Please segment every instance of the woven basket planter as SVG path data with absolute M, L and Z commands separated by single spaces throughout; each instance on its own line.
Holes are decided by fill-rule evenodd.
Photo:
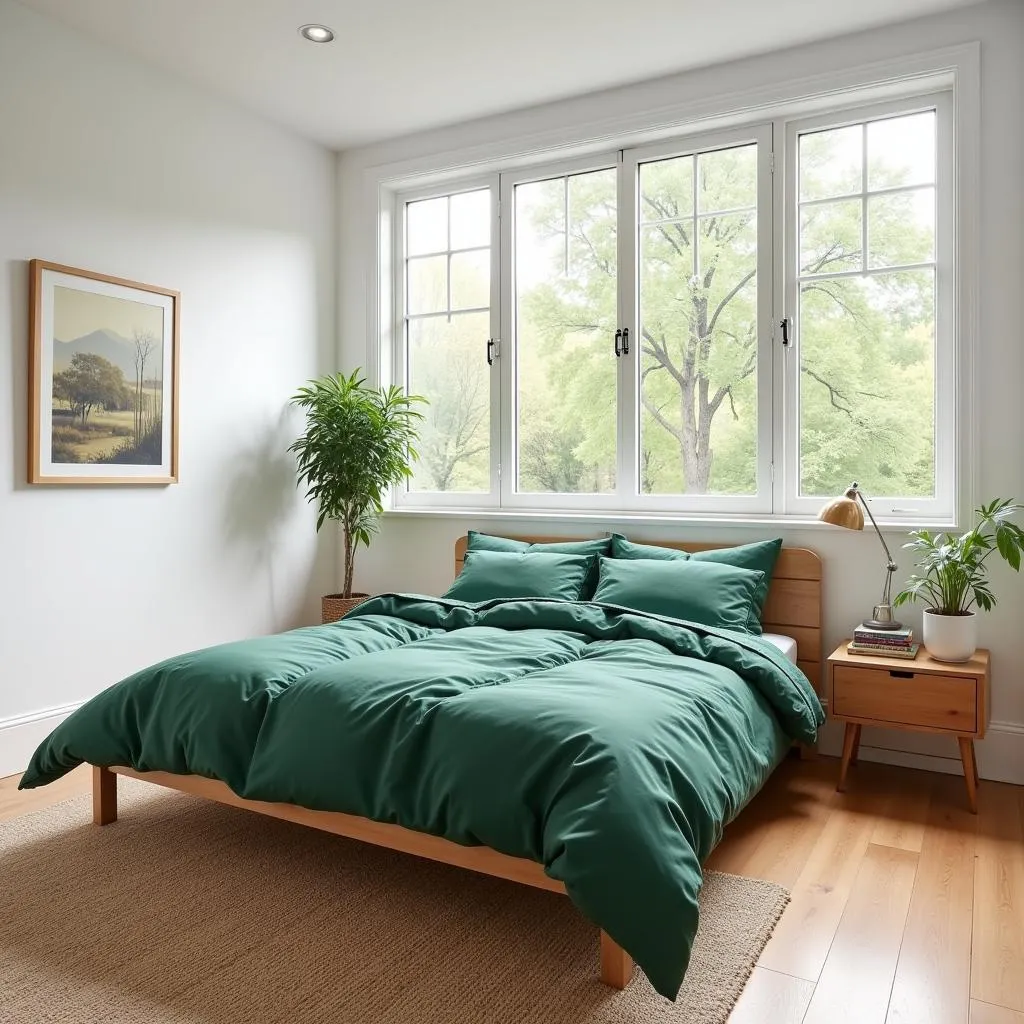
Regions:
M 369 594 L 357 594 L 347 598 L 337 594 L 322 596 L 322 623 L 325 624 L 337 621 L 354 608 L 369 598 Z

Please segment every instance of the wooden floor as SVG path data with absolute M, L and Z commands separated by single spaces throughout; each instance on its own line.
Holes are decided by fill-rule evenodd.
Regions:
M 869 764 L 853 767 L 845 795 L 833 790 L 839 762 L 825 758 L 812 762 L 787 761 L 727 832 L 708 867 L 771 880 L 790 888 L 792 900 L 729 1021 L 737 1024 L 1024 1024 L 1024 788 L 982 782 L 977 817 L 967 811 L 962 778 Z M 87 791 L 91 779 L 81 768 L 58 783 L 34 792 L 17 793 L 16 778 L 0 780 L 0 821 Z

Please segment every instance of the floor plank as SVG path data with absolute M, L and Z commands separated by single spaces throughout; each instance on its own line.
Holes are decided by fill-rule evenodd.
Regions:
M 727 1024 L 801 1024 L 814 989 L 813 983 L 755 966 L 754 971 L 730 1016 Z
M 771 800 L 756 801 L 728 828 L 725 841 L 713 852 L 707 864 L 709 868 L 772 881 L 789 888 L 795 884 L 829 817 L 835 789 L 834 774 L 827 767 L 789 761 L 772 780 Z
M 55 782 L 34 790 L 18 791 L 17 787 L 21 774 L 0 779 L 0 821 L 36 811 L 91 790 L 91 777 L 89 766 L 82 765 Z
M 979 789 L 979 816 L 974 898 L 975 907 L 972 956 L 971 998 L 1024 1013 L 1024 804 L 1022 788 L 986 782 Z
M 1010 1009 L 974 1000 L 970 1001 L 970 1024 L 1024 1024 L 1024 1014 Z
M 977 817 L 963 806 L 962 780 L 952 777 L 935 780 L 934 798 L 925 828 L 913 892 L 889 1006 L 887 1024 L 963 1024 L 969 1014 L 975 855 Z
M 814 982 L 818 980 L 837 931 L 875 826 L 875 819 L 855 797 L 847 801 L 847 806 L 833 810 L 792 889 L 791 902 L 758 961 L 760 966 Z
M 804 1020 L 804 1024 L 880 1024 L 884 1022 L 917 869 L 918 854 L 871 844 L 864 855 L 833 943 Z
M 932 786 L 938 781 L 933 774 L 921 771 L 912 771 L 907 773 L 904 784 L 898 787 L 890 786 L 877 815 L 877 823 L 871 839 L 872 843 L 917 852 L 921 852 L 931 800 Z M 961 780 L 960 790 L 962 798 L 963 785 Z
M 723 838 L 705 863 L 706 868 L 742 875 L 743 867 L 774 827 L 774 822 L 779 814 L 788 819 L 794 815 L 792 805 L 797 802 L 789 795 L 790 788 L 799 777 L 792 761 L 787 759 L 783 761 L 762 791 L 725 830 Z M 770 786 L 772 799 L 764 799 Z

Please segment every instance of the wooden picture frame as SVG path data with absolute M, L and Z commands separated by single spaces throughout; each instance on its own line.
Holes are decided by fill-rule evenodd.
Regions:
M 180 295 L 177 291 L 36 259 L 30 261 L 30 317 L 28 477 L 29 484 L 88 485 L 163 485 L 178 482 Z

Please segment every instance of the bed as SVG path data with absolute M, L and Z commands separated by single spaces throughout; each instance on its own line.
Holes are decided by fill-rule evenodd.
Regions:
M 810 745 L 823 714 L 814 694 L 821 677 L 821 563 L 815 552 L 782 548 L 762 615 L 766 640 L 589 602 L 502 600 L 476 606 L 413 595 L 382 595 L 336 623 L 183 655 L 142 672 L 100 694 L 59 726 L 35 753 L 21 785 L 43 785 L 86 761 L 93 766 L 93 818 L 101 826 L 117 820 L 117 776 L 126 776 L 359 840 L 567 895 L 600 929 L 600 980 L 619 989 L 629 983 L 635 958 L 660 993 L 674 999 L 689 959 L 703 860 L 796 738 Z M 467 539 L 458 540 L 455 555 L 456 576 L 464 567 Z M 668 542 L 665 546 L 693 552 L 716 547 Z

